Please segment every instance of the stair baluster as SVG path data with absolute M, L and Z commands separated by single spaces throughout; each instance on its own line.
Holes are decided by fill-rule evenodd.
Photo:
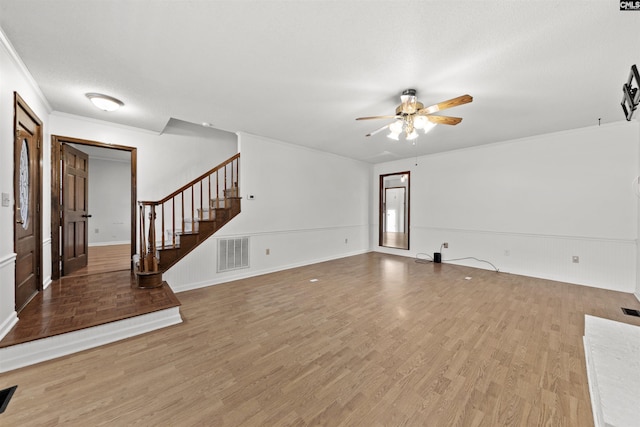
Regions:
M 159 201 L 140 201 L 140 256 L 136 271 L 139 287 L 154 287 L 162 285 L 162 273 L 176 263 L 240 212 L 240 201 L 238 185 L 239 167 L 239 153 Z M 190 218 L 186 218 L 187 204 L 190 204 Z M 171 238 L 167 239 L 164 233 L 171 233 Z M 171 203 L 170 210 L 165 207 L 166 203 Z M 158 213 L 160 217 L 158 222 L 156 217 Z M 177 210 L 176 202 L 180 204 Z M 180 231 L 176 231 L 177 225 Z

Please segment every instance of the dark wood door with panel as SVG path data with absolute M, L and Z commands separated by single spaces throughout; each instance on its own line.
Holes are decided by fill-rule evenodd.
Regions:
M 18 314 L 41 289 L 42 285 L 41 274 L 41 226 L 40 197 L 41 175 L 40 163 L 41 159 L 41 122 L 19 96 L 15 93 L 15 109 L 14 168 L 14 198 L 15 202 L 14 221 L 14 248 L 16 255 L 15 280 L 15 308 Z
M 88 177 L 89 159 L 87 154 L 67 144 L 62 144 L 62 204 L 63 208 L 62 215 L 62 267 L 63 275 L 68 275 L 74 271 L 87 266 L 88 256 L 88 210 Z

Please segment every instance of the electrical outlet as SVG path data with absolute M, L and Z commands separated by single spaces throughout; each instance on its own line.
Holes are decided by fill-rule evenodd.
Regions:
M 345 238 L 345 239 L 344 243 L 347 244 L 348 244 L 348 238 Z
M 506 249 L 505 251 L 504 249 L 504 256 L 510 256 L 510 250 Z
M 270 255 L 270 249 L 266 249 L 266 255 Z
M 95 234 L 99 234 L 99 228 L 96 228 L 95 230 Z
M 2 193 L 2 206 L 5 207 L 9 207 L 10 205 L 10 197 L 9 193 Z
M 572 262 L 575 263 L 579 263 L 580 261 L 579 256 L 573 256 L 572 258 Z
M 443 243 L 443 248 L 448 248 L 449 247 L 447 242 Z

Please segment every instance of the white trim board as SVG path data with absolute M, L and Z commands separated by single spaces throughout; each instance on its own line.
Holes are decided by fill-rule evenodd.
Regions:
M 0 269 L 1 269 L 7 266 L 15 261 L 17 254 L 15 253 L 11 253 L 0 259 Z
M 17 323 L 18 321 L 17 313 L 18 312 L 14 311 L 0 324 L 0 340 L 2 340 Z
M 97 347 L 173 325 L 181 323 L 182 319 L 179 312 L 179 307 L 174 307 L 158 311 L 93 327 L 67 333 L 16 345 L 0 349 L 0 373 L 9 371 Z
M 1 28 L 0 29 L 0 46 L 4 47 L 15 64 L 27 81 L 45 107 L 49 115 L 53 110 L 53 109 L 36 81 L 30 72 Z

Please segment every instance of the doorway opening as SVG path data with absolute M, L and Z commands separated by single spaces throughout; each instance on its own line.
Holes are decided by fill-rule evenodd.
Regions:
M 52 135 L 52 184 L 51 188 L 52 208 L 51 224 L 52 234 L 52 281 L 64 276 L 82 275 L 133 268 L 132 259 L 136 251 L 137 149 L 132 147 Z M 111 193 L 123 193 L 129 193 L 118 199 L 109 199 Z M 114 170 L 110 164 L 118 167 Z M 89 196 L 89 189 L 94 192 Z
M 409 249 L 410 191 L 410 171 L 380 175 L 380 195 L 379 218 L 379 246 L 407 250 Z

